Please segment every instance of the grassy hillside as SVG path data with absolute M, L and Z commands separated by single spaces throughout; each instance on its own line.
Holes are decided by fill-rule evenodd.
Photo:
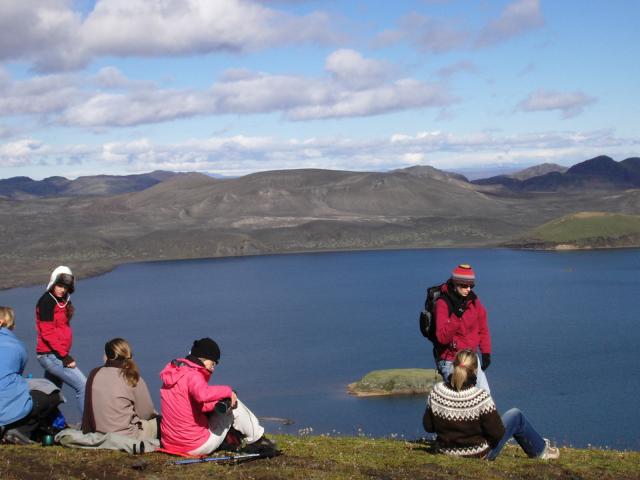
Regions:
M 158 452 L 142 456 L 131 456 L 118 452 L 35 447 L 0 446 L 0 479 L 9 480 L 42 478 L 51 479 L 174 479 L 188 480 L 204 478 L 249 479 L 412 479 L 535 479 L 562 479 L 567 478 L 588 480 L 629 479 L 640 479 L 640 452 L 562 449 L 560 459 L 556 461 L 531 460 L 525 457 L 519 447 L 508 445 L 495 462 L 472 459 L 456 459 L 434 454 L 429 443 L 365 438 L 351 438 L 275 436 L 285 454 L 280 457 L 237 465 L 222 465 L 210 463 L 186 465 L 172 465 L 174 458 Z
M 637 246 L 640 242 L 640 215 L 628 215 L 599 212 L 582 212 L 570 215 L 548 222 L 533 230 L 522 242 L 550 247 L 561 245 L 572 246 L 579 248 L 591 248 Z

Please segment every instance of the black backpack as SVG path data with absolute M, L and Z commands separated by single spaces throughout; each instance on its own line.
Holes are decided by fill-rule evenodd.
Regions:
M 424 309 L 420 312 L 419 321 L 420 330 L 423 336 L 432 342 L 435 346 L 438 342 L 436 336 L 436 326 L 435 305 L 436 301 L 441 295 L 441 287 L 445 284 L 440 284 L 428 288 L 426 295 L 425 305 Z M 442 297 L 446 302 L 449 307 L 450 312 L 451 310 L 451 305 L 446 295 Z

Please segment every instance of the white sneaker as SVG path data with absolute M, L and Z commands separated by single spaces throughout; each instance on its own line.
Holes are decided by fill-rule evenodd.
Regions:
M 556 447 L 551 447 L 549 439 L 544 438 L 545 443 L 545 447 L 542 453 L 538 458 L 545 460 L 549 460 L 558 459 L 560 455 L 560 450 Z

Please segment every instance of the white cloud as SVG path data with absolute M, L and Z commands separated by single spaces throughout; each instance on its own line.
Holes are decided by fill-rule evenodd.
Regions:
M 38 71 L 57 71 L 83 68 L 94 58 L 105 56 L 159 56 L 204 54 L 227 51 L 238 52 L 260 50 L 274 46 L 309 42 L 326 44 L 334 42 L 336 38 L 327 15 L 319 12 L 298 16 L 269 8 L 248 0 L 97 0 L 94 8 L 84 20 L 78 12 L 73 10 L 73 0 L 22 0 L 3 2 L 0 20 L 0 60 L 30 60 Z
M 376 48 L 387 47 L 402 42 L 408 42 L 423 52 L 437 54 L 467 48 L 473 44 L 479 48 L 489 47 L 509 39 L 526 33 L 540 27 L 544 24 L 544 20 L 539 0 L 515 0 L 504 8 L 499 17 L 483 26 L 477 31 L 457 20 L 430 17 L 415 12 L 401 18 L 396 29 L 386 29 L 379 33 L 373 43 Z
M 39 159 L 44 158 L 48 158 L 49 150 L 43 143 L 37 140 L 29 138 L 27 138 L 5 143 L 0 145 L 0 167 L 10 167 L 34 164 Z
M 325 68 L 333 77 L 337 82 L 356 88 L 365 88 L 383 83 L 389 75 L 389 67 L 385 62 L 369 59 L 365 59 L 359 52 L 349 49 L 339 49 L 329 55 L 326 60 L 325 64 Z
M 100 145 L 71 145 L 55 146 L 30 138 L 0 145 L 0 167 L 27 165 L 84 162 L 86 169 L 91 165 L 95 173 L 101 173 L 110 168 L 116 171 L 140 172 L 158 169 L 184 171 L 200 170 L 229 175 L 241 175 L 257 171 L 298 168 L 323 168 L 349 170 L 383 170 L 404 167 L 420 163 L 446 169 L 498 164 L 552 161 L 563 164 L 569 159 L 581 160 L 604 153 L 614 155 L 637 151 L 639 141 L 632 139 L 618 138 L 611 130 L 598 131 L 534 132 L 512 135 L 501 134 L 494 132 L 473 132 L 461 135 L 440 131 L 426 131 L 413 134 L 399 133 L 388 136 L 356 140 L 345 137 L 282 138 L 244 136 L 196 138 L 176 143 L 161 144 L 145 138 L 124 142 L 113 142 Z
M 336 101 L 326 104 L 317 104 L 292 108 L 286 115 L 290 118 L 296 120 L 304 120 L 374 115 L 394 111 L 425 107 L 434 107 L 448 105 L 456 100 L 442 87 L 435 85 L 429 85 L 413 79 L 401 79 L 391 84 L 364 90 L 339 92 L 339 96 Z
M 463 47 L 467 44 L 470 38 L 470 33 L 460 25 L 447 20 L 432 18 L 416 13 L 412 13 L 401 18 L 397 29 L 386 29 L 378 35 L 374 42 L 375 47 L 386 47 L 403 41 L 407 41 L 415 46 L 418 50 L 428 53 L 443 53 Z
M 49 0 L 45 2 L 38 0 L 27 0 L 13 1 L 2 1 L 2 15 L 0 15 L 0 60 L 24 59 L 35 62 L 36 68 L 45 70 L 52 66 L 59 70 L 63 70 L 72 66 L 76 66 L 83 62 L 83 49 L 78 38 L 81 22 L 80 15 L 71 9 L 72 4 L 71 0 Z
M 562 113 L 562 118 L 568 118 L 573 117 L 581 113 L 586 106 L 594 103 L 597 99 L 578 91 L 574 92 L 559 92 L 541 89 L 531 93 L 528 97 L 518 104 L 516 108 L 518 110 L 530 112 L 558 110 Z
M 81 101 L 86 96 L 79 87 L 79 80 L 76 76 L 61 74 L 63 75 L 51 75 L 31 78 L 19 81 L 15 81 L 6 75 L 0 81 L 0 116 L 40 114 L 53 114 L 61 112 L 68 106 Z
M 46 119 L 47 124 L 97 129 L 143 125 L 199 116 L 233 114 L 281 113 L 285 118 L 296 121 L 378 115 L 384 113 L 411 109 L 447 106 L 456 101 L 444 86 L 409 78 L 392 80 L 393 69 L 385 63 L 366 58 L 354 50 L 338 50 L 327 57 L 325 64 L 327 75 L 316 77 L 285 75 L 274 75 L 240 69 L 229 70 L 208 89 L 165 89 L 152 82 L 131 81 L 115 67 L 105 67 L 96 74 L 88 76 L 65 74 L 41 76 L 17 82 L 0 70 L 0 116 L 17 115 L 36 115 L 38 120 Z
M 484 47 L 492 45 L 525 33 L 542 26 L 544 22 L 539 0 L 517 0 L 506 6 L 499 18 L 491 22 L 484 27 L 480 33 L 477 40 L 477 46 Z

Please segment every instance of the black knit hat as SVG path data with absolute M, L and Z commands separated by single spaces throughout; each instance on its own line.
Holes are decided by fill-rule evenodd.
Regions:
M 201 358 L 208 359 L 218 363 L 220 358 L 221 354 L 218 344 L 213 340 L 209 338 L 204 338 L 194 341 L 193 345 L 191 349 L 190 354 L 196 357 Z

